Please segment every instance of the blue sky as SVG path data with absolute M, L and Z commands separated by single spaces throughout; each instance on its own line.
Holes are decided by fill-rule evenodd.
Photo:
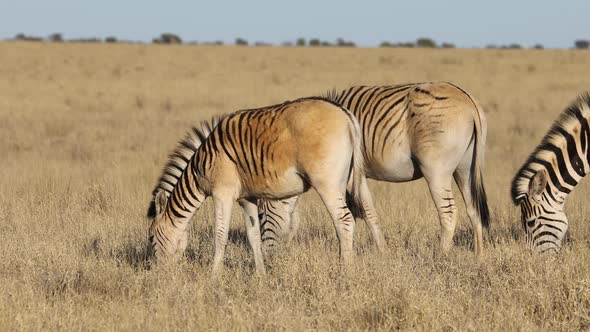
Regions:
M 339 37 L 353 41 L 362 46 L 375 46 L 384 41 L 413 41 L 419 37 L 430 37 L 438 42 L 447 41 L 462 47 L 468 47 L 517 43 L 527 47 L 539 42 L 546 47 L 571 47 L 575 39 L 590 39 L 590 0 L 557 1 L 507 0 L 479 1 L 458 0 L 436 1 L 425 0 L 419 1 L 342 1 L 300 0 L 287 2 L 264 0 L 238 1 L 170 1 L 104 0 L 100 1 L 68 0 L 39 1 L 23 0 L 3 0 L 0 4 L 0 38 L 11 38 L 19 32 L 31 35 L 45 36 L 58 31 L 66 38 L 115 36 L 121 39 L 149 41 L 163 32 L 177 33 L 183 40 L 210 41 L 219 39 L 231 44 L 238 36 L 251 41 L 263 41 L 277 43 L 294 40 L 299 37 L 314 38 L 332 41 Z

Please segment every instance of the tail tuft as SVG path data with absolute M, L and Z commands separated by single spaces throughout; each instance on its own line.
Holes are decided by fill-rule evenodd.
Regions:
M 481 172 L 478 177 L 480 181 L 477 182 L 472 180 L 471 185 L 471 190 L 473 197 L 474 202 L 478 213 L 480 217 L 483 228 L 488 229 L 490 225 L 489 222 L 490 218 L 489 209 L 487 203 L 487 196 L 482 180 L 481 182 L 482 177 Z
M 482 171 L 481 169 L 483 162 L 483 152 L 484 146 L 481 141 L 480 133 L 476 132 L 475 137 L 472 162 L 470 169 L 470 189 L 473 202 L 481 221 L 482 227 L 486 229 L 489 229 L 490 216 L 487 201 L 487 195 L 484 187 Z
M 363 138 L 360 126 L 354 115 L 344 107 L 341 109 L 345 111 L 349 118 L 350 124 L 349 128 L 351 141 L 353 144 L 353 150 L 351 164 L 351 174 L 350 174 L 352 182 L 346 194 L 346 203 L 354 218 L 366 218 L 366 212 L 364 208 L 362 196 L 361 187 L 365 177 L 365 169 L 364 156 L 362 146 L 362 142 Z

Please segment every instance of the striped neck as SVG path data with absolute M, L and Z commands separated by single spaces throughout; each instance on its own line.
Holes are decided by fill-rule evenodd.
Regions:
M 545 136 L 540 144 L 531 155 L 512 181 L 512 196 L 514 203 L 518 203 L 528 192 L 531 179 L 538 171 L 543 170 L 547 173 L 547 186 L 544 193 L 558 204 L 563 204 L 568 196 L 575 187 L 590 170 L 589 150 L 590 142 L 590 128 L 589 124 L 590 114 L 590 95 L 583 95 L 566 109 Z
M 188 223 L 196 211 L 210 194 L 210 187 L 211 180 L 207 177 L 211 174 L 211 170 L 215 168 L 216 154 L 211 147 L 207 139 L 197 150 L 178 179 L 168 198 L 165 212 L 170 221 L 172 226 L 179 228 L 184 231 Z

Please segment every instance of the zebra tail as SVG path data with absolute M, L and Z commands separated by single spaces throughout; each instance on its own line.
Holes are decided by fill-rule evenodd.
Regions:
M 477 116 L 474 120 L 475 133 L 474 138 L 474 145 L 472 161 L 470 171 L 470 185 L 472 200 L 475 206 L 483 227 L 488 230 L 490 220 L 489 209 L 487 203 L 487 197 L 483 180 L 483 170 L 486 133 L 486 128 L 484 116 L 478 104 L 474 101 Z
M 353 144 L 352 165 L 352 183 L 350 192 L 347 191 L 346 200 L 347 205 L 355 218 L 366 218 L 366 212 L 364 208 L 361 192 L 361 186 L 363 179 L 365 176 L 365 169 L 363 152 L 362 147 L 362 136 L 360 126 L 354 115 L 348 111 L 347 112 L 350 118 L 351 125 L 349 127 Z

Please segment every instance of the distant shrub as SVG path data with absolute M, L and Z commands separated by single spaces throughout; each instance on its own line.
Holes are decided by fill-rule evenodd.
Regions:
M 436 48 L 437 46 L 436 42 L 433 40 L 429 38 L 418 38 L 416 41 L 416 46 L 419 47 L 432 48 Z
M 296 42 L 296 46 L 297 46 L 301 47 L 306 46 L 306 42 L 305 38 L 298 38 Z
M 328 41 L 322 41 L 320 45 L 322 46 L 329 47 L 334 45 Z
M 380 44 L 380 47 L 409 47 L 411 48 L 415 46 L 412 42 L 402 42 L 394 43 L 386 41 L 385 41 Z
M 442 48 L 455 48 L 455 45 L 451 43 L 445 42 L 444 41 L 441 45 Z
M 242 46 L 246 46 L 248 45 L 248 41 L 242 38 L 236 38 L 235 43 L 235 45 Z
M 586 49 L 590 48 L 590 41 L 588 40 L 576 40 L 574 44 L 576 49 Z
M 253 45 L 258 46 L 272 46 L 272 44 L 270 43 L 258 41 Z
M 489 44 L 485 47 L 488 49 L 495 49 L 499 48 L 497 45 L 493 44 Z
M 61 33 L 54 33 L 50 35 L 49 34 L 48 40 L 52 42 L 63 42 L 63 38 Z
M 539 50 L 545 49 L 543 48 L 545 47 L 541 44 L 536 44 L 531 48 Z
M 351 41 L 347 41 L 342 38 L 338 38 L 336 42 L 336 45 L 342 47 L 356 47 L 355 43 Z
M 403 42 L 393 43 L 385 41 L 380 44 L 381 47 L 400 47 L 411 48 L 415 46 L 412 42 Z
M 506 47 L 509 49 L 522 49 L 522 46 L 520 44 L 516 43 L 513 43 L 509 45 Z
M 293 45 L 293 43 L 289 41 L 286 41 L 282 43 L 281 42 L 281 46 L 288 47 L 292 47 Z
M 100 38 L 90 37 L 92 38 L 77 38 L 68 40 L 68 42 L 81 43 L 98 43 L 102 42 Z
M 322 45 L 321 44 L 320 40 L 316 38 L 314 38 L 309 41 L 309 46 L 314 46 L 312 47 L 318 46 Z
M 105 42 L 110 43 L 115 43 L 117 42 L 117 38 L 113 36 L 109 36 L 105 38 Z
M 182 44 L 182 39 L 177 35 L 170 33 L 163 33 L 159 38 L 155 38 L 153 39 L 153 43 L 160 44 Z
M 43 39 L 44 38 L 33 36 L 28 36 L 22 33 L 18 33 L 15 37 L 14 39 L 16 40 L 23 41 L 42 41 Z

